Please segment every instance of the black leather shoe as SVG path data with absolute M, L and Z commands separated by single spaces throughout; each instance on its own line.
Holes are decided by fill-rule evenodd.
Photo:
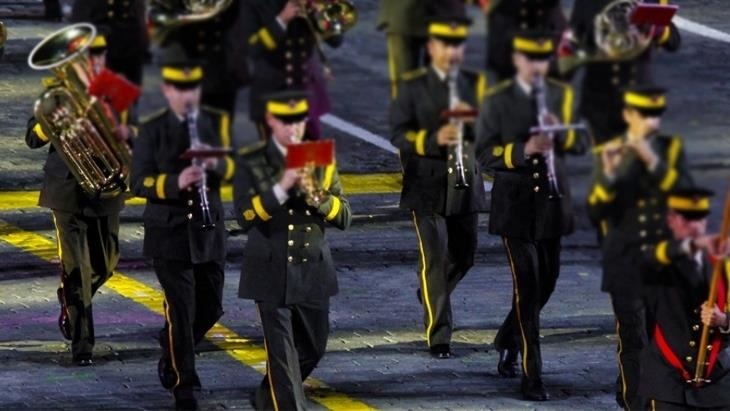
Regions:
M 57 292 L 57 296 L 60 306 L 60 313 L 58 319 L 58 324 L 60 331 L 62 335 L 65 339 L 71 341 L 70 319 L 69 321 L 68 311 L 63 294 L 63 289 L 58 287 Z
M 416 292 L 416 296 L 419 303 L 420 304 L 422 305 L 423 304 L 422 300 L 422 296 L 421 289 L 419 288 L 417 288 Z
M 187 397 L 183 398 L 175 398 L 175 408 L 178 410 L 198 410 L 198 403 L 196 398 L 192 397 Z
M 430 347 L 430 352 L 433 357 L 439 359 L 447 359 L 453 357 L 450 349 L 450 345 L 446 344 L 438 344 Z
M 517 375 L 516 367 L 517 369 L 517 351 L 508 349 L 497 349 L 499 357 L 497 368 L 499 375 L 505 378 L 515 378 Z
M 201 391 L 202 389 L 202 385 L 199 377 L 196 372 L 196 374 L 194 374 L 193 383 L 193 387 L 195 391 Z
M 83 367 L 92 366 L 94 365 L 94 361 L 90 358 L 83 358 L 81 359 L 75 359 L 74 362 L 77 366 Z
M 170 389 L 176 384 L 177 377 L 170 361 L 166 356 L 162 356 L 159 361 L 157 370 L 159 379 L 162 386 L 166 389 Z
M 523 378 L 522 380 L 521 389 L 524 400 L 537 401 L 546 401 L 550 398 L 544 386 L 541 379 L 534 380 L 530 380 Z

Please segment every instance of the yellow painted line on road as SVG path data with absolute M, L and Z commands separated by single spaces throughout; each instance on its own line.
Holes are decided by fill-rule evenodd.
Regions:
M 401 191 L 402 178 L 400 173 L 382 173 L 378 174 L 345 174 L 341 176 L 342 184 L 346 195 L 382 194 L 397 193 Z M 39 191 L 0 191 L 0 211 L 8 211 L 13 210 L 38 208 L 38 203 Z M 233 192 L 231 185 L 226 185 L 221 188 L 221 194 L 223 201 L 230 202 L 233 198 Z M 144 198 L 134 197 L 130 197 L 124 203 L 129 206 L 142 205 L 146 202 Z
M 206 336 L 210 341 L 236 360 L 250 367 L 263 374 L 265 370 L 266 354 L 264 348 L 255 344 L 245 337 L 240 336 L 230 329 L 220 323 L 216 323 Z M 20 228 L 0 219 L 0 240 L 21 250 L 49 262 L 57 257 L 55 240 Z M 120 272 L 116 272 L 107 282 L 106 286 L 120 295 L 133 301 L 164 317 L 163 306 L 164 296 L 161 292 Z M 318 390 L 309 397 L 330 410 L 374 410 L 370 406 L 343 393 L 334 391 L 323 382 L 313 379 L 308 379 L 307 384 Z M 233 345 L 236 349 L 227 349 Z

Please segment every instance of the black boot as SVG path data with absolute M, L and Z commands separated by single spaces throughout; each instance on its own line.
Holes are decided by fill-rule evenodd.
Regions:
M 550 398 L 541 379 L 537 378 L 528 379 L 523 377 L 521 385 L 521 391 L 524 399 L 532 401 L 546 401 Z
M 517 350 L 511 349 L 499 349 L 498 347 L 497 352 L 499 357 L 498 361 L 497 368 L 499 375 L 505 378 L 515 378 L 517 375 Z

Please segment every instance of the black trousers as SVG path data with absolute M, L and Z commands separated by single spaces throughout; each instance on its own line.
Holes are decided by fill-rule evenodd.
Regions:
M 71 336 L 71 350 L 74 361 L 91 358 L 95 340 L 92 307 L 92 298 L 95 293 L 111 276 L 119 260 L 119 215 L 115 213 L 108 216 L 90 217 L 80 214 L 53 210 L 54 223 L 57 231 L 58 250 L 62 268 L 61 285 L 59 296 L 63 299 L 68 311 Z
M 329 331 L 329 301 L 317 301 L 288 305 L 258 301 L 257 306 L 262 321 L 267 357 L 267 372 L 255 394 L 255 408 L 265 410 L 302 410 L 307 408 L 302 382 L 311 374 L 325 353 Z
M 494 343 L 496 349 L 520 350 L 522 358 L 523 377 L 529 380 L 540 380 L 542 372 L 542 363 L 539 336 L 541 310 L 548 301 L 554 290 L 559 275 L 560 265 L 561 238 L 533 241 L 503 237 L 503 241 L 507 254 L 513 278 L 513 291 L 512 308 L 497 333 Z
M 611 293 L 611 299 L 616 321 L 616 328 L 618 339 L 617 353 L 619 369 L 619 374 L 616 385 L 616 398 L 619 405 L 629 410 L 638 410 L 647 408 L 645 401 L 638 393 L 641 372 L 640 361 L 641 352 L 648 343 L 648 332 L 647 319 L 644 299 L 622 293 Z
M 694 407 L 688 405 L 665 402 L 658 400 L 649 400 L 646 409 L 652 411 L 726 411 L 730 410 L 730 406 L 702 408 Z
M 418 273 L 420 282 L 427 342 L 430 348 L 436 345 L 450 344 L 453 326 L 450 295 L 459 282 L 473 265 L 477 244 L 477 227 L 478 217 L 476 213 L 451 216 L 443 216 L 439 214 L 414 211 L 413 216 L 419 243 L 420 256 Z
M 224 278 L 223 262 L 213 261 L 195 265 L 188 261 L 154 259 L 153 263 L 155 272 L 164 292 L 165 323 L 160 343 L 163 350 L 163 357 L 170 359 L 173 368 L 177 376 L 177 381 L 172 391 L 175 395 L 191 393 L 197 377 L 195 369 L 195 347 L 204 337 L 207 332 L 223 314 L 222 305 L 222 297 Z

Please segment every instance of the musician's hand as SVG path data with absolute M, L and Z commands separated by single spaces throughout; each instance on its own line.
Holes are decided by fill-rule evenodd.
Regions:
M 710 305 L 709 302 L 705 302 L 701 308 L 701 320 L 704 325 L 708 325 L 712 327 L 722 327 L 724 328 L 728 326 L 726 313 L 719 309 L 719 307 L 715 304 Z
M 130 139 L 131 135 L 131 132 L 129 126 L 125 124 L 119 124 L 114 130 L 114 134 L 117 139 L 122 142 L 126 142 Z
M 552 113 L 548 113 L 544 115 L 544 119 L 545 125 L 552 126 L 560 125 L 561 123 L 560 119 L 555 115 Z
M 283 174 L 279 182 L 278 183 L 283 190 L 287 191 L 294 187 L 294 186 L 298 184 L 301 177 L 300 169 L 286 169 Z
M 626 143 L 627 147 L 635 151 L 640 160 L 645 164 L 648 169 L 653 169 L 659 161 L 658 157 L 651 147 L 647 138 L 642 138 L 640 139 L 629 139 Z
M 614 142 L 610 142 L 605 144 L 601 151 L 601 158 L 602 170 L 605 176 L 611 179 L 615 177 L 616 170 L 622 159 L 623 153 L 623 145 L 619 140 Z
M 545 155 L 551 150 L 553 149 L 553 142 L 548 136 L 540 134 L 535 134 L 530 137 L 525 146 L 524 152 L 525 156 L 530 156 L 538 154 Z
M 301 14 L 302 10 L 299 1 L 295 0 L 288 0 L 281 11 L 278 15 L 279 19 L 286 24 L 289 24 L 290 21 L 296 17 Z
M 440 128 L 437 133 L 437 144 L 440 146 L 452 146 L 458 144 L 458 129 L 455 125 L 451 124 L 446 124 Z
M 201 167 L 192 165 L 187 167 L 179 174 L 178 181 L 178 186 L 180 190 L 186 189 L 201 182 L 204 176 L 204 169 Z

